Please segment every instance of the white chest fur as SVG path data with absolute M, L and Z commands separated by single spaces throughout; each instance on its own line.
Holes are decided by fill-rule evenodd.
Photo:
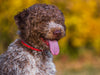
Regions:
M 39 57 L 34 56 L 36 57 L 31 56 L 33 55 L 28 55 L 29 60 L 29 64 L 27 65 L 27 69 L 29 72 L 28 71 L 29 74 L 27 75 L 55 75 L 56 70 L 55 67 L 54 63 L 52 62 L 52 58 L 50 58 L 46 56 L 45 56 L 44 60 L 43 58 L 39 56 Z

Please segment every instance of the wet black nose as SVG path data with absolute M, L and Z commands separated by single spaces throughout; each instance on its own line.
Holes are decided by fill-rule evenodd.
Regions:
M 52 33 L 57 36 L 61 35 L 61 30 L 56 30 Z

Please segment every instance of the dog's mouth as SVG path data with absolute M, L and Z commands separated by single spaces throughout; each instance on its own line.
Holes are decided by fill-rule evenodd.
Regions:
M 50 48 L 51 53 L 54 55 L 58 55 L 59 53 L 59 49 L 58 40 L 48 40 L 50 39 L 47 40 L 43 38 L 41 38 L 42 41 L 46 43 L 46 46 L 47 44 Z

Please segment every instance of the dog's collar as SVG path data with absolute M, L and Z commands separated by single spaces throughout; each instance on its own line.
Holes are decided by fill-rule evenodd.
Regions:
M 22 40 L 21 39 L 21 43 L 28 48 L 29 48 L 36 51 L 42 51 L 44 50 L 37 49 L 29 45 Z M 49 46 L 48 42 L 44 41 L 41 37 L 41 40 L 48 46 Z
M 28 48 L 36 51 L 43 51 L 39 49 L 37 49 L 27 44 L 23 41 L 21 39 L 21 43 Z

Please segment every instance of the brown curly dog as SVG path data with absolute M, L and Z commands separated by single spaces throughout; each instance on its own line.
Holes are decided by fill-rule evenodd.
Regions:
M 62 13 L 57 7 L 53 5 L 41 4 L 36 4 L 26 9 L 18 14 L 14 17 L 15 21 L 18 26 L 20 39 L 15 40 L 14 42 L 9 45 L 8 49 L 5 53 L 0 56 L 0 75 L 55 75 L 56 71 L 55 66 L 52 60 L 53 56 L 54 55 L 58 55 L 59 51 L 58 40 L 65 36 L 65 32 L 66 28 L 64 24 L 64 17 Z

